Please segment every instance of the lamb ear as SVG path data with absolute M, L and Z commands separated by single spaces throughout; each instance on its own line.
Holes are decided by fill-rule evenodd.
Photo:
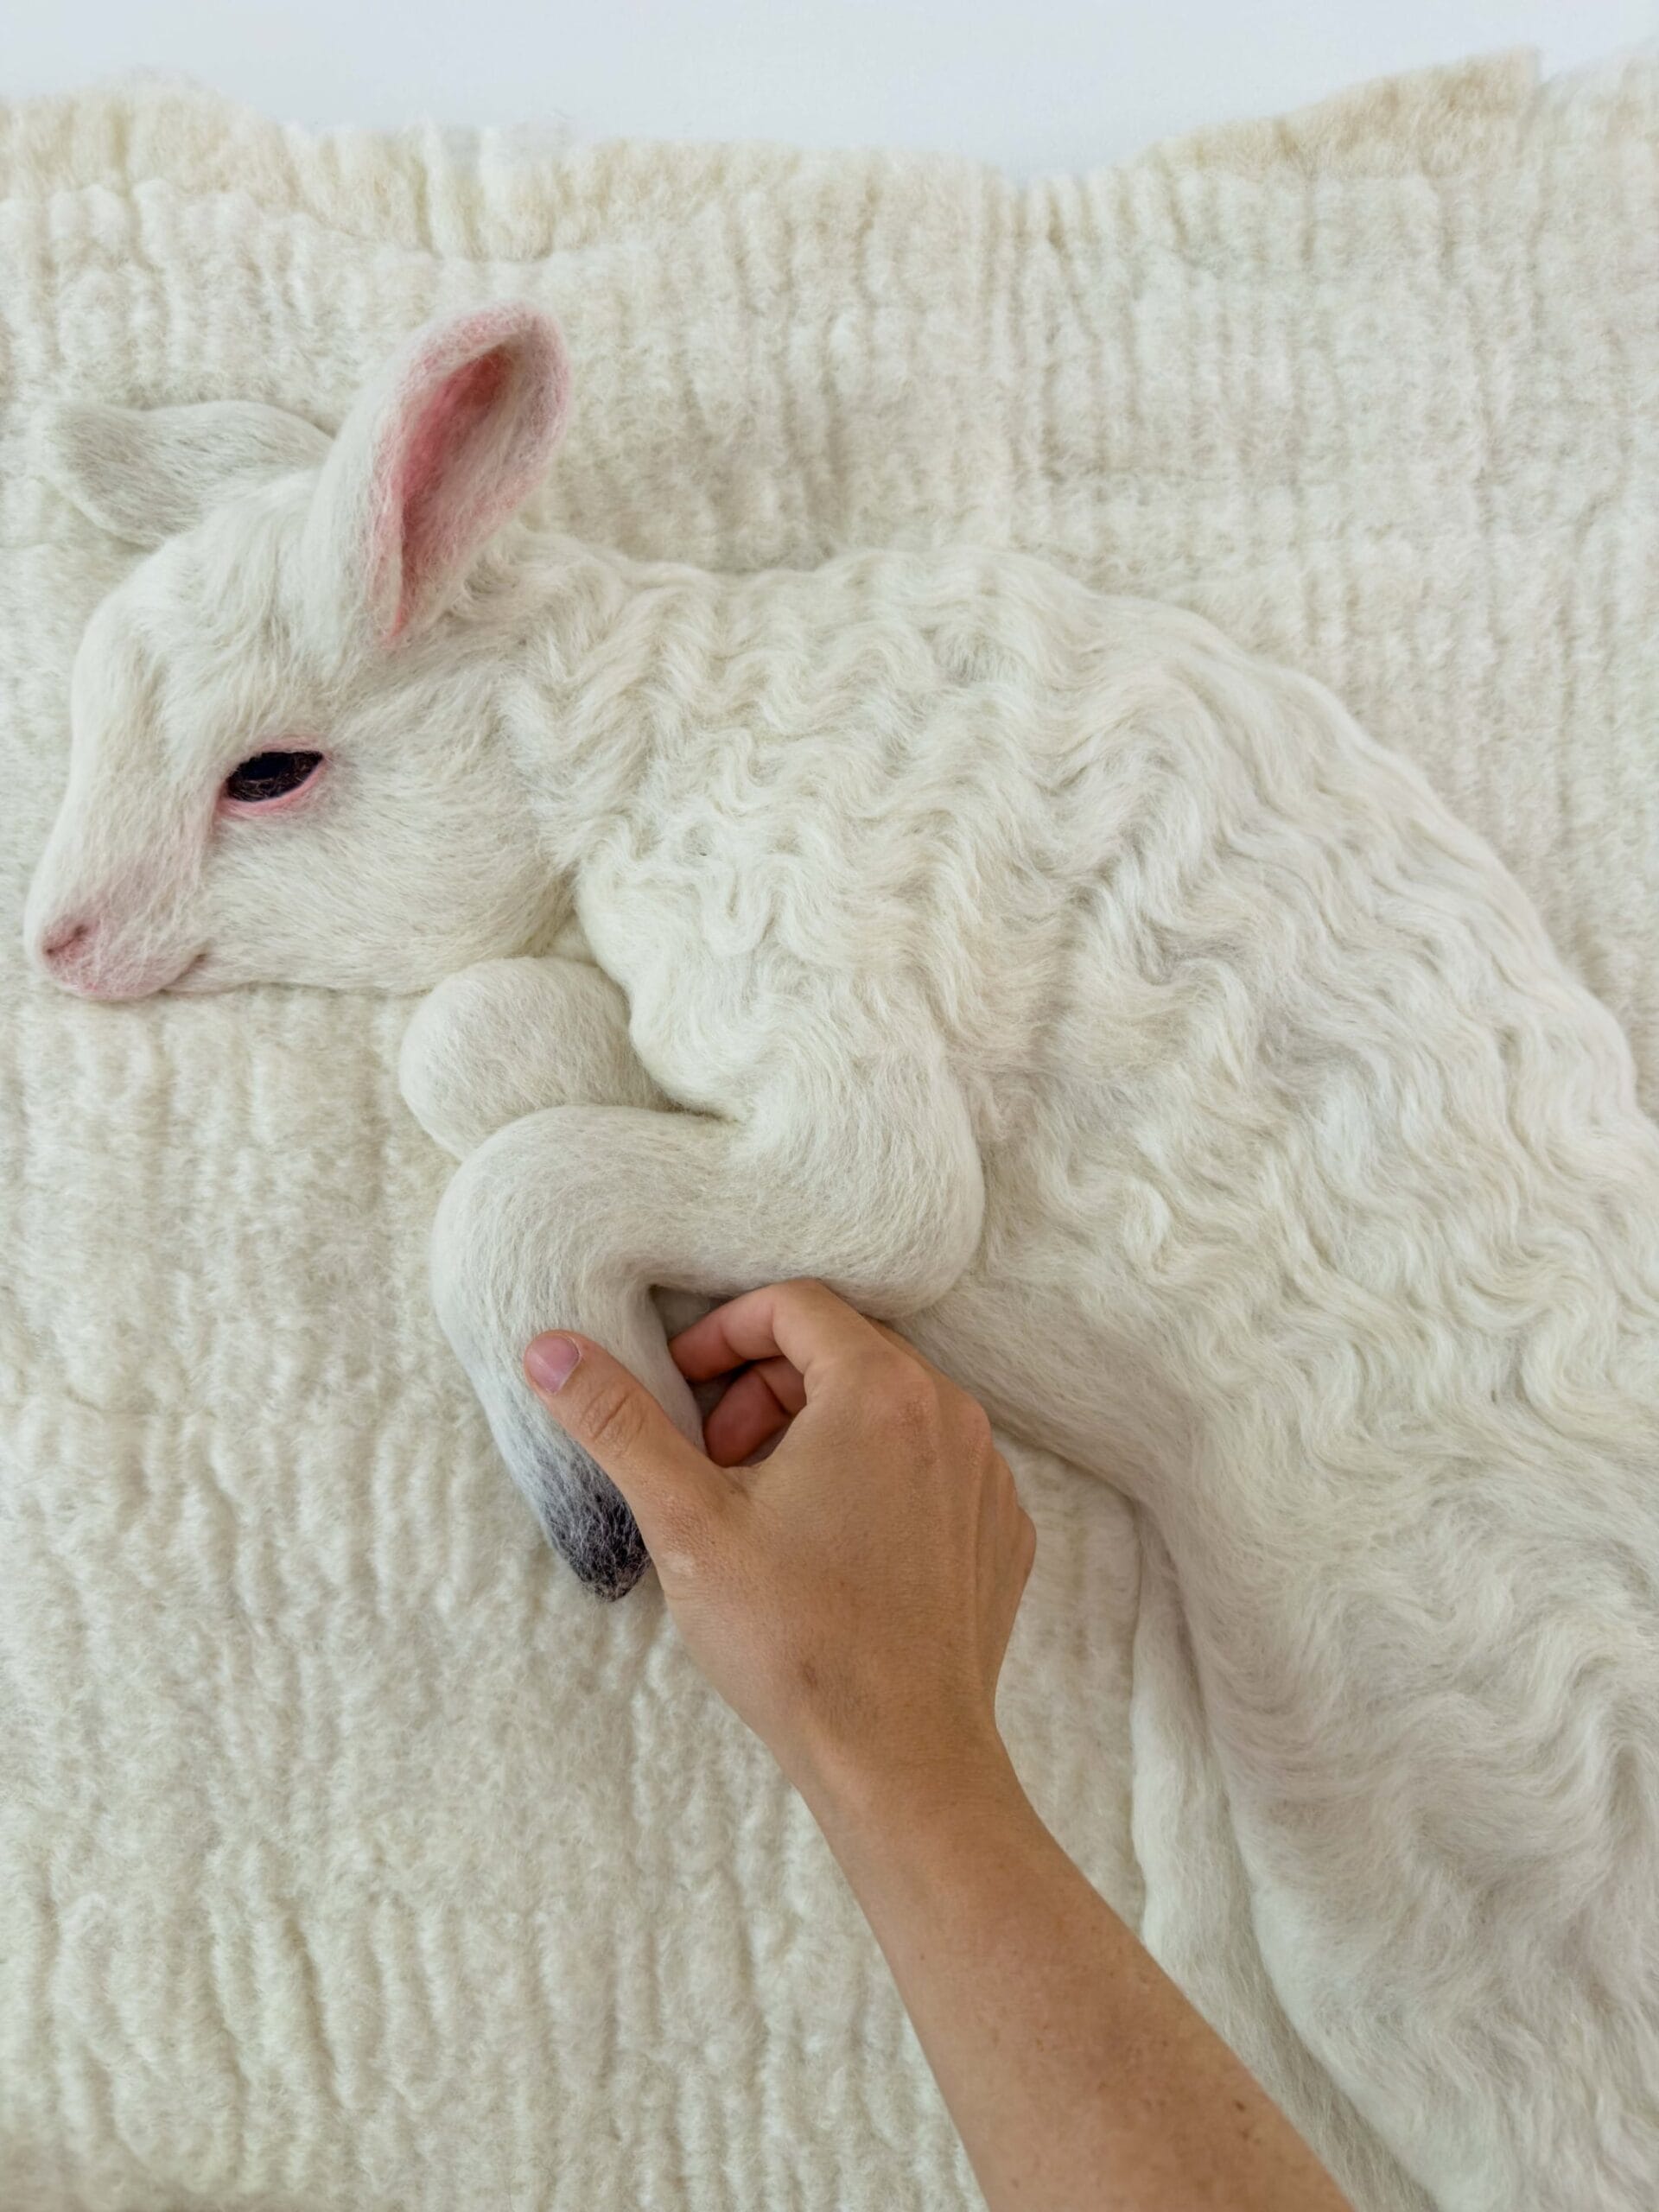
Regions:
M 117 538 L 149 548 L 192 526 L 214 506 L 256 484 L 318 466 L 330 448 L 327 434 L 311 423 L 279 408 L 252 402 L 214 402 L 141 410 L 92 403 L 61 404 L 41 411 L 34 426 L 35 454 L 42 474 L 96 524 Z
M 570 381 L 563 340 L 552 320 L 527 304 L 492 306 L 419 331 L 364 392 L 344 423 L 320 478 L 306 538 L 307 570 L 312 589 L 333 600 L 318 614 L 386 645 L 422 629 L 451 602 L 476 554 L 540 483 L 563 429 Z

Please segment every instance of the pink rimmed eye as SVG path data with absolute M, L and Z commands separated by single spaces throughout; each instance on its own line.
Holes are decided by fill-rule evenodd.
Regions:
M 236 809 L 266 807 L 296 796 L 315 780 L 324 764 L 324 756 L 314 751 L 268 750 L 254 754 L 238 766 L 226 779 L 222 788 L 222 798 Z

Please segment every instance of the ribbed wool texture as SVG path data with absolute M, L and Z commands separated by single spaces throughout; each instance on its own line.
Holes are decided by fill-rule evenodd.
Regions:
M 20 2212 L 437 2212 L 476 2208 L 949 2208 L 976 2202 L 971 2179 L 874 1946 L 805 1813 L 684 1660 L 650 1586 L 613 1611 L 588 1602 L 541 1543 L 427 1309 L 424 1236 L 448 1166 L 400 1106 L 391 1071 L 407 1003 L 278 990 L 112 1007 L 77 1004 L 24 976 L 16 925 L 66 766 L 66 677 L 82 621 L 125 562 L 33 473 L 29 411 L 65 395 L 147 404 L 246 395 L 336 423 L 362 378 L 423 319 L 485 297 L 529 296 L 560 315 L 577 371 L 575 418 L 543 511 L 592 540 L 730 569 L 811 563 L 849 545 L 978 539 L 1040 551 L 1096 584 L 1195 605 L 1243 641 L 1325 678 L 1379 737 L 1411 753 L 1528 885 L 1567 955 L 1625 1022 L 1658 1097 L 1659 65 L 1645 60 L 1541 91 L 1524 55 L 1364 88 L 1300 117 L 1189 138 L 1119 169 L 1025 186 L 952 161 L 618 143 L 561 152 L 279 129 L 205 94 L 162 86 L 0 111 L 0 2201 Z M 1014 1454 L 1039 1554 L 1006 1674 L 1004 1726 L 1040 1811 L 1332 2159 L 1363 2212 L 1421 2205 L 1289 2037 L 1264 1986 L 1166 1567 L 1112 1494 L 1037 1453 Z

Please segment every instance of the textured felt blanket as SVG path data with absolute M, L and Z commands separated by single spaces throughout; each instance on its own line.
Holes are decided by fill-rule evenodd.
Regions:
M 197 92 L 156 86 L 0 110 L 0 2203 L 26 2212 L 450 2212 L 450 2208 L 950 2208 L 973 2202 L 972 2183 L 874 1948 L 806 1815 L 682 1657 L 652 1586 L 613 1611 L 588 1602 L 541 1543 L 426 1307 L 424 1235 L 448 1164 L 404 1113 L 390 1072 L 406 1004 L 276 990 L 122 1007 L 75 1004 L 24 976 L 16 923 L 65 771 L 67 670 L 86 611 L 129 559 L 46 490 L 29 459 L 30 410 L 62 394 L 149 404 L 247 394 L 336 423 L 359 379 L 409 327 L 445 307 L 522 294 L 556 309 L 577 364 L 577 416 L 545 512 L 598 541 L 725 567 L 810 563 L 845 545 L 974 537 L 1039 550 L 1100 585 L 1182 601 L 1332 684 L 1379 736 L 1410 752 L 1529 885 L 1568 956 L 1626 1023 L 1658 1096 L 1659 67 L 1646 61 L 1547 88 L 1516 56 L 1363 89 L 1303 116 L 1187 139 L 1119 169 L 1026 186 L 950 161 L 623 143 L 567 149 L 284 130 Z M 1005 1727 L 1039 1809 L 1334 2163 L 1364 2212 L 1421 2204 L 1288 2034 L 1265 1986 L 1164 1560 L 1109 1491 L 1030 1452 L 1014 1455 L 1040 1548 L 1005 1681 Z

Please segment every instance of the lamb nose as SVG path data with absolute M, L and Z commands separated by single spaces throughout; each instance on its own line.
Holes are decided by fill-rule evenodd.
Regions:
M 42 957 L 48 962 L 55 962 L 77 950 L 91 934 L 91 924 L 84 920 L 70 920 L 57 925 L 48 935 L 41 945 Z

